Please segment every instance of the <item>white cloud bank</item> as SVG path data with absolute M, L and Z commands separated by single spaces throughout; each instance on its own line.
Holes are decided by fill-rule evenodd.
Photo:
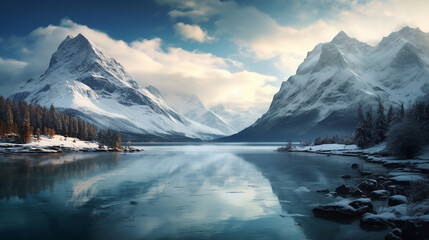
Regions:
M 135 79 L 144 86 L 152 85 L 167 93 L 176 92 L 192 93 L 198 95 L 205 104 L 209 105 L 224 104 L 232 108 L 243 109 L 263 110 L 268 106 L 273 96 L 278 89 L 266 83 L 277 81 L 275 77 L 242 70 L 234 72 L 230 69 L 241 65 L 237 62 L 229 59 L 218 57 L 210 53 L 205 53 L 194 51 L 190 52 L 176 47 L 168 47 L 165 51 L 162 47 L 162 40 L 158 38 L 135 41 L 129 44 L 123 41 L 113 39 L 103 32 L 76 23 L 68 19 L 63 19 L 59 26 L 51 25 L 44 27 L 40 27 L 24 37 L 12 39 L 8 42 L 14 42 L 15 48 L 20 49 L 22 62 L 17 61 L 16 63 L 22 63 L 19 76 L 21 83 L 30 77 L 38 76 L 47 68 L 51 54 L 55 51 L 62 40 L 68 35 L 76 36 L 80 32 L 101 48 L 105 49 L 108 54 L 118 60 Z M 0 69 L 5 68 L 4 59 L 0 64 Z M 11 64 L 13 60 L 8 60 L 5 64 Z
M 160 4 L 169 5 L 172 9 L 169 14 L 174 19 L 187 18 L 195 22 L 203 22 L 213 18 L 216 27 L 217 35 L 223 34 L 242 49 L 243 54 L 251 53 L 257 59 L 278 59 L 275 63 L 278 68 L 284 71 L 289 75 L 294 73 L 305 57 L 307 52 L 313 49 L 316 44 L 329 41 L 341 30 L 345 31 L 348 35 L 371 44 L 376 44 L 384 36 L 405 26 L 418 27 L 424 31 L 429 31 L 429 0 L 372 0 L 362 4 L 357 1 L 339 1 L 343 4 L 349 4 L 347 10 L 333 10 L 333 14 L 324 19 L 320 19 L 299 28 L 281 25 L 268 15 L 251 6 L 242 6 L 232 1 L 208 0 L 204 1 L 190 0 L 158 0 Z M 312 9 L 303 9 L 303 10 L 311 13 Z
M 214 37 L 209 36 L 206 31 L 202 30 L 200 26 L 196 25 L 184 24 L 186 23 L 179 22 L 174 25 L 174 27 L 176 31 L 183 39 L 188 40 L 192 40 L 200 43 L 213 41 Z

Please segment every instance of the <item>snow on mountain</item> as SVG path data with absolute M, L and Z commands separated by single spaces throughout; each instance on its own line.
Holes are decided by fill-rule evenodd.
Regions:
M 212 128 L 217 129 L 222 132 L 225 136 L 233 134 L 237 132 L 242 129 L 236 130 L 226 121 L 221 117 L 212 111 L 208 110 L 198 97 L 193 94 L 175 93 L 177 94 L 172 94 L 164 95 L 164 99 L 170 107 L 180 114 L 196 122 L 203 124 Z
M 261 115 L 257 113 L 250 110 L 234 110 L 225 106 L 221 104 L 220 104 L 208 109 L 212 112 L 218 115 L 234 129 L 235 133 L 240 131 L 249 126 L 257 120 Z
M 386 106 L 392 103 L 395 107 L 401 103 L 410 104 L 417 98 L 429 93 L 429 34 L 417 29 L 406 27 L 399 31 L 392 33 L 375 46 L 371 46 L 348 36 L 345 32 L 340 32 L 331 42 L 319 44 L 311 51 L 307 55 L 304 61 L 298 68 L 296 73 L 283 83 L 278 93 L 275 95 L 268 111 L 251 126 L 224 140 L 233 141 L 268 141 L 309 140 L 319 136 L 338 134 L 349 134 L 353 132 L 356 122 L 356 109 L 360 103 L 365 107 L 375 106 L 379 97 Z
M 141 140 L 168 140 L 207 139 L 223 135 L 223 132 L 186 118 L 177 113 L 167 105 L 157 89 L 153 87 L 144 88 L 138 85 L 121 65 L 81 34 L 75 37 L 69 36 L 61 43 L 57 50 L 52 56 L 48 69 L 39 77 L 30 80 L 17 92 L 10 96 L 15 101 L 24 100 L 30 103 L 43 105 L 48 107 L 52 104 L 62 111 L 67 111 L 75 114 L 103 128 L 109 128 L 120 131 Z

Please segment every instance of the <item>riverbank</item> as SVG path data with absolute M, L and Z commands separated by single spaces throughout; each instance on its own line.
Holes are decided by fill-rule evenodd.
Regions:
M 33 138 L 31 142 L 26 144 L 6 143 L 0 141 L 0 153 L 50 153 L 73 152 L 95 152 L 100 151 L 104 152 L 109 151 L 126 151 L 131 152 L 138 151 L 142 151 L 142 149 L 138 149 L 131 147 L 124 147 L 121 149 L 116 149 L 110 148 L 95 141 L 84 141 L 77 139 L 79 138 L 65 137 L 60 135 L 56 135 L 51 138 L 45 135 L 41 135 L 40 139 Z
M 361 228 L 368 230 L 384 230 L 390 227 L 391 231 L 384 239 L 429 239 L 429 183 L 428 179 L 429 167 L 429 148 L 414 159 L 399 159 L 389 156 L 384 152 L 385 144 L 383 143 L 367 149 L 360 149 L 355 145 L 329 144 L 313 146 L 290 146 L 277 149 L 277 151 L 302 152 L 321 154 L 328 156 L 335 155 L 359 157 L 368 162 L 381 164 L 388 169 L 388 173 L 384 175 L 371 173 L 371 169 L 363 169 L 357 164 L 350 165 L 365 178 L 356 186 L 344 185 L 338 186 L 335 190 L 323 189 L 318 191 L 331 196 L 336 196 L 336 202 L 315 207 L 313 210 L 314 216 L 335 220 L 353 221 L 359 218 Z M 382 207 L 374 209 L 375 202 Z M 351 177 L 344 174 L 343 178 Z

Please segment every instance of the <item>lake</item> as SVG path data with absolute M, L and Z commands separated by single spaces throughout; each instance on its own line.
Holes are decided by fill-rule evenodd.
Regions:
M 363 170 L 385 171 L 381 166 L 367 163 L 358 158 L 300 153 L 273 152 L 280 144 L 273 143 L 195 144 L 143 144 L 134 144 L 144 148 L 145 152 L 125 153 L 86 153 L 7 155 L 0 155 L 0 239 L 195 239 L 383 239 L 386 232 L 370 232 L 359 229 L 359 221 L 348 223 L 335 222 L 314 217 L 311 211 L 317 205 L 337 201 L 334 197 L 315 191 L 327 188 L 331 190 L 344 183 L 355 185 L 361 180 L 358 172 L 350 167 L 352 163 L 358 163 Z M 344 174 L 352 175 L 352 179 L 341 179 Z

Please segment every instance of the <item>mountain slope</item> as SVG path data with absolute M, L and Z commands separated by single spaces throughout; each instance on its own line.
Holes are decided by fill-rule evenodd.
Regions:
M 180 114 L 194 121 L 205 125 L 218 130 L 222 132 L 225 136 L 233 134 L 237 132 L 242 129 L 235 129 L 227 122 L 218 115 L 212 111 L 208 110 L 205 106 L 197 96 L 193 94 L 188 94 L 178 93 L 176 94 L 172 94 L 164 95 L 164 99 L 170 107 Z
M 397 106 L 402 102 L 406 104 L 413 102 L 416 98 L 429 92 L 429 34 L 417 29 L 406 27 L 398 32 L 392 33 L 375 46 L 371 46 L 352 38 L 341 32 L 330 42 L 317 45 L 307 56 L 303 63 L 298 68 L 296 74 L 283 83 L 278 93 L 275 95 L 268 111 L 251 126 L 236 134 L 222 140 L 229 141 L 268 141 L 309 140 L 319 136 L 338 134 L 352 134 L 355 124 L 357 105 L 362 104 L 366 107 L 375 105 L 379 97 L 385 105 L 392 103 Z
M 249 110 L 234 110 L 227 107 L 221 104 L 215 106 L 210 108 L 209 110 L 219 116 L 233 128 L 235 132 L 236 133 L 251 125 L 261 115 L 257 113 Z
M 60 45 L 57 51 L 53 54 L 48 68 L 42 76 L 28 80 L 18 93 L 10 95 L 14 101 L 24 100 L 31 103 L 48 106 L 52 104 L 62 111 L 71 112 L 101 127 L 115 129 L 141 140 L 168 140 L 209 139 L 223 134 L 219 131 L 188 119 L 178 114 L 167 105 L 155 87 L 145 88 L 138 85 L 120 64 L 95 45 L 81 34 L 74 37 L 68 36 Z

